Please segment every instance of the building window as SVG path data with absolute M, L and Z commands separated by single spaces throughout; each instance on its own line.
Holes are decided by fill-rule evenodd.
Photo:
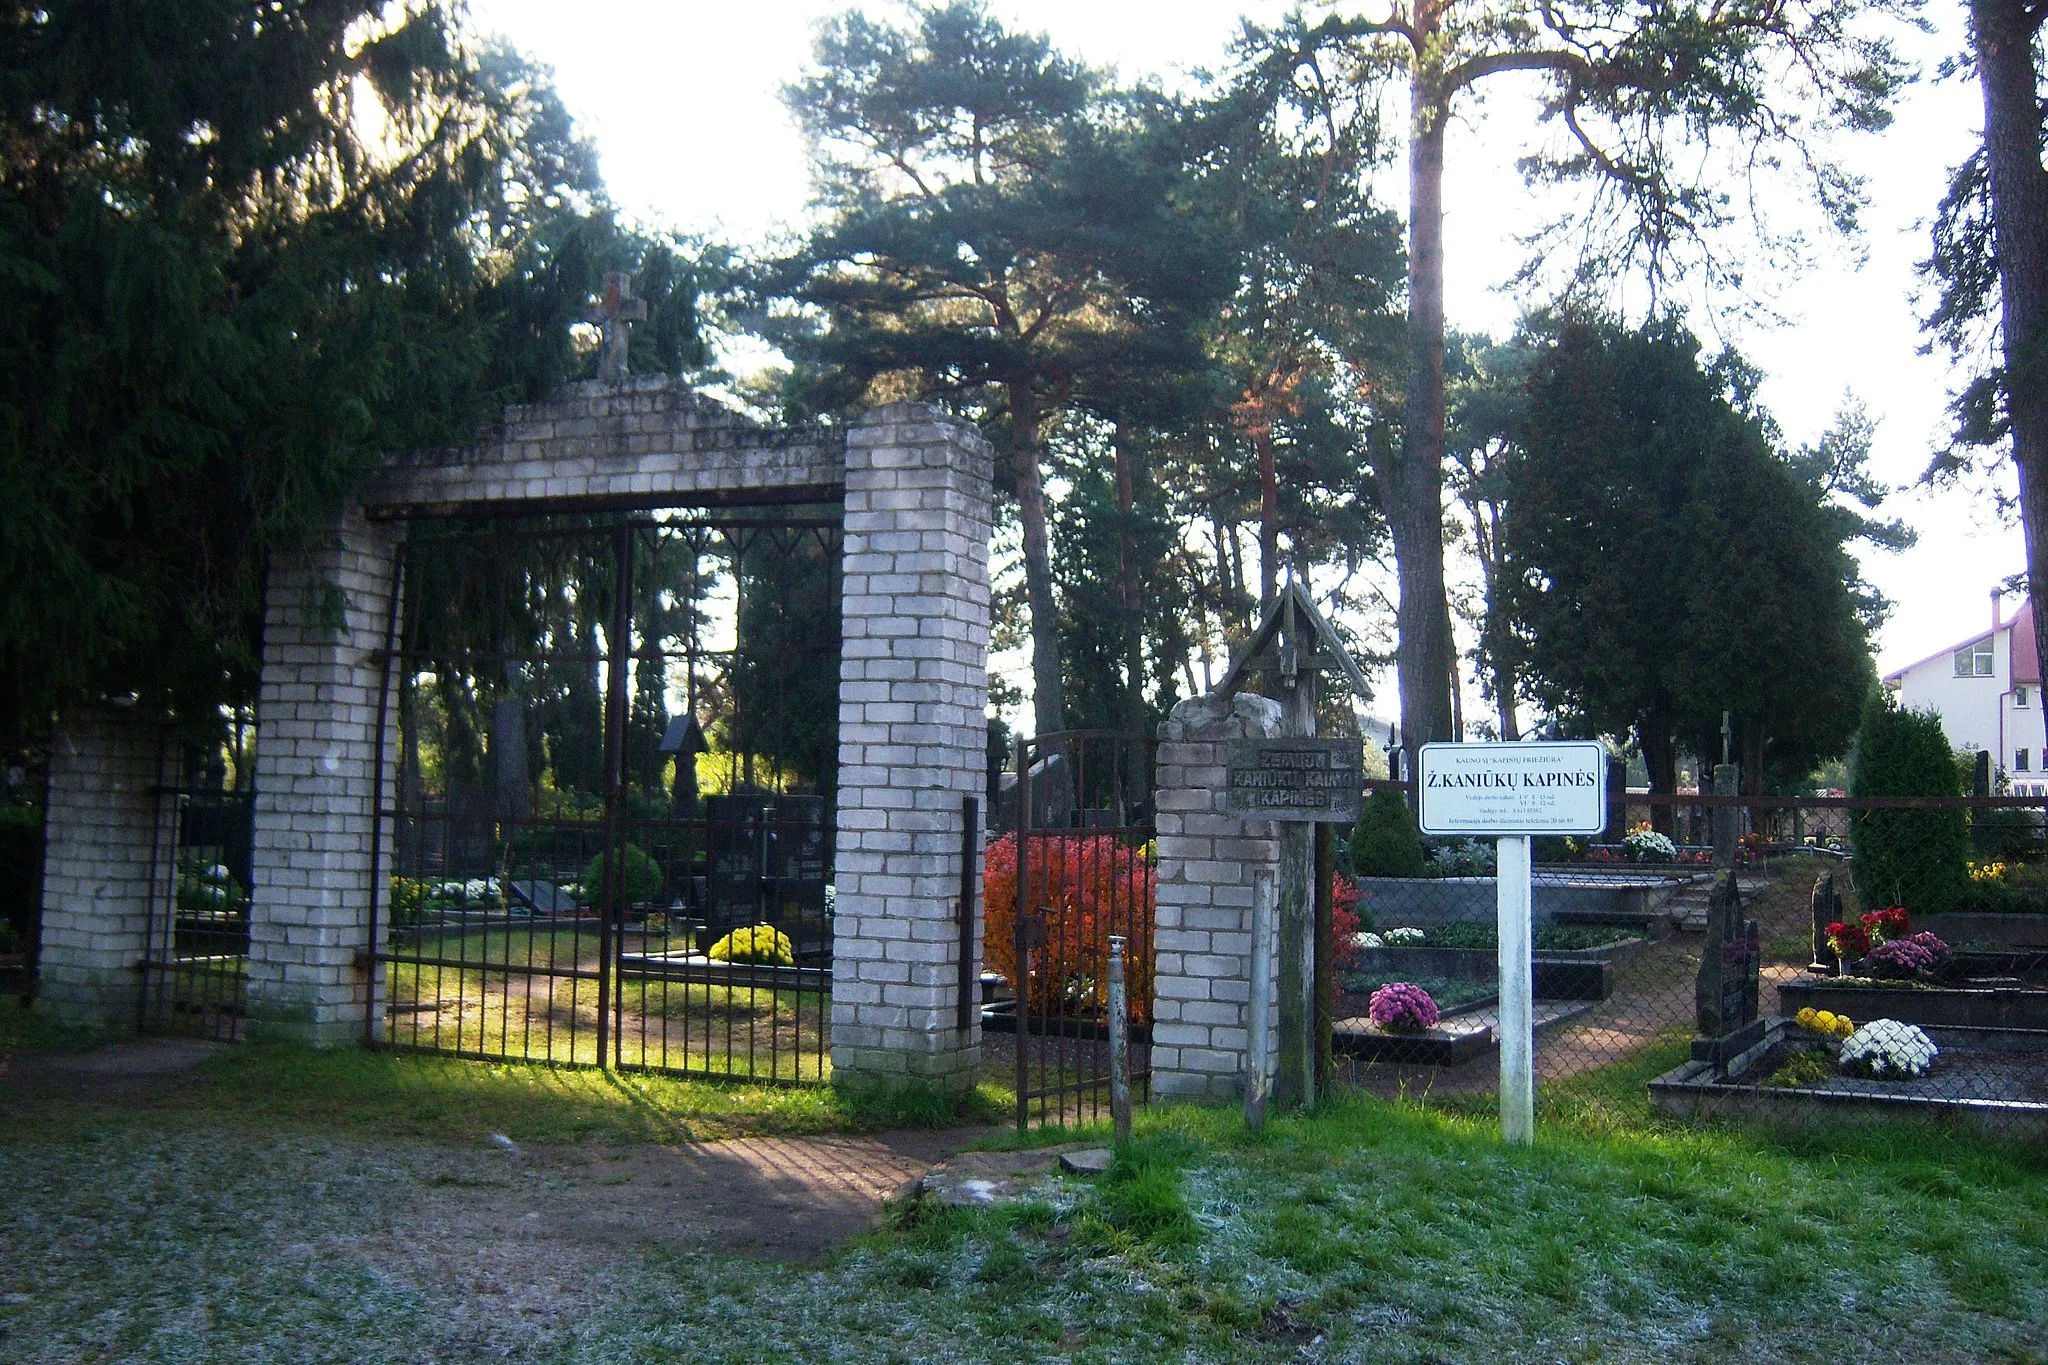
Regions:
M 1991 677 L 1994 673 L 1994 654 L 1992 640 L 1988 638 L 1957 651 L 1954 657 L 1955 677 Z
M 2021 748 L 2015 750 L 2013 767 L 2016 772 L 2025 772 L 2030 770 L 2030 754 L 2028 749 Z
M 2015 708 L 2024 709 L 2029 708 L 2029 687 L 2021 686 L 2014 689 Z

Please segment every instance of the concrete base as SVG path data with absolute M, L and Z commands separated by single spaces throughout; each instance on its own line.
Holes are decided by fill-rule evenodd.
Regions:
M 137 1027 L 142 994 L 141 972 L 130 967 L 100 970 L 68 965 L 45 967 L 38 978 L 35 1011 L 62 1022 L 132 1033 Z

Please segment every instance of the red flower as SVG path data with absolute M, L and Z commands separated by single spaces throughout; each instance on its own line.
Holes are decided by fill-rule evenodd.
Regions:
M 1902 907 L 1892 907 L 1881 911 L 1868 913 L 1861 916 L 1861 925 L 1871 942 L 1880 943 L 1906 937 L 1910 931 L 1909 913 Z
M 1870 934 L 1863 928 L 1850 926 L 1843 922 L 1834 922 L 1827 926 L 1826 933 L 1831 948 L 1837 956 L 1846 960 L 1861 957 L 1868 953 L 1871 946 Z

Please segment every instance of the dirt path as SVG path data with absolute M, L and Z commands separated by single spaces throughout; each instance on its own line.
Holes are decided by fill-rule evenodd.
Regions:
M 885 1201 L 906 1191 L 924 1173 L 981 1135 L 979 1130 L 898 1130 L 873 1135 L 757 1136 L 710 1142 L 526 1146 L 501 1137 L 480 1146 L 370 1141 L 395 1174 L 392 1194 L 418 1213 L 403 1240 L 366 1234 L 362 1249 L 375 1262 L 395 1257 L 471 1277 L 502 1261 L 508 1284 L 540 1276 L 558 1262 L 567 1283 L 586 1273 L 590 1249 L 633 1245 L 716 1251 L 773 1261 L 813 1263 L 875 1224 Z M 0 1054 L 0 1122 L 57 1103 L 93 1105 L 136 1117 L 139 1108 L 187 1083 L 187 1073 L 229 1045 L 153 1037 L 78 1052 Z

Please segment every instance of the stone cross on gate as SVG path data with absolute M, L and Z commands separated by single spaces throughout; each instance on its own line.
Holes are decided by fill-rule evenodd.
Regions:
M 597 377 L 604 382 L 617 383 L 628 376 L 628 348 L 631 323 L 646 320 L 648 313 L 646 301 L 633 295 L 631 272 L 613 270 L 606 273 L 604 294 L 586 313 L 586 320 L 601 330 L 602 340 Z

